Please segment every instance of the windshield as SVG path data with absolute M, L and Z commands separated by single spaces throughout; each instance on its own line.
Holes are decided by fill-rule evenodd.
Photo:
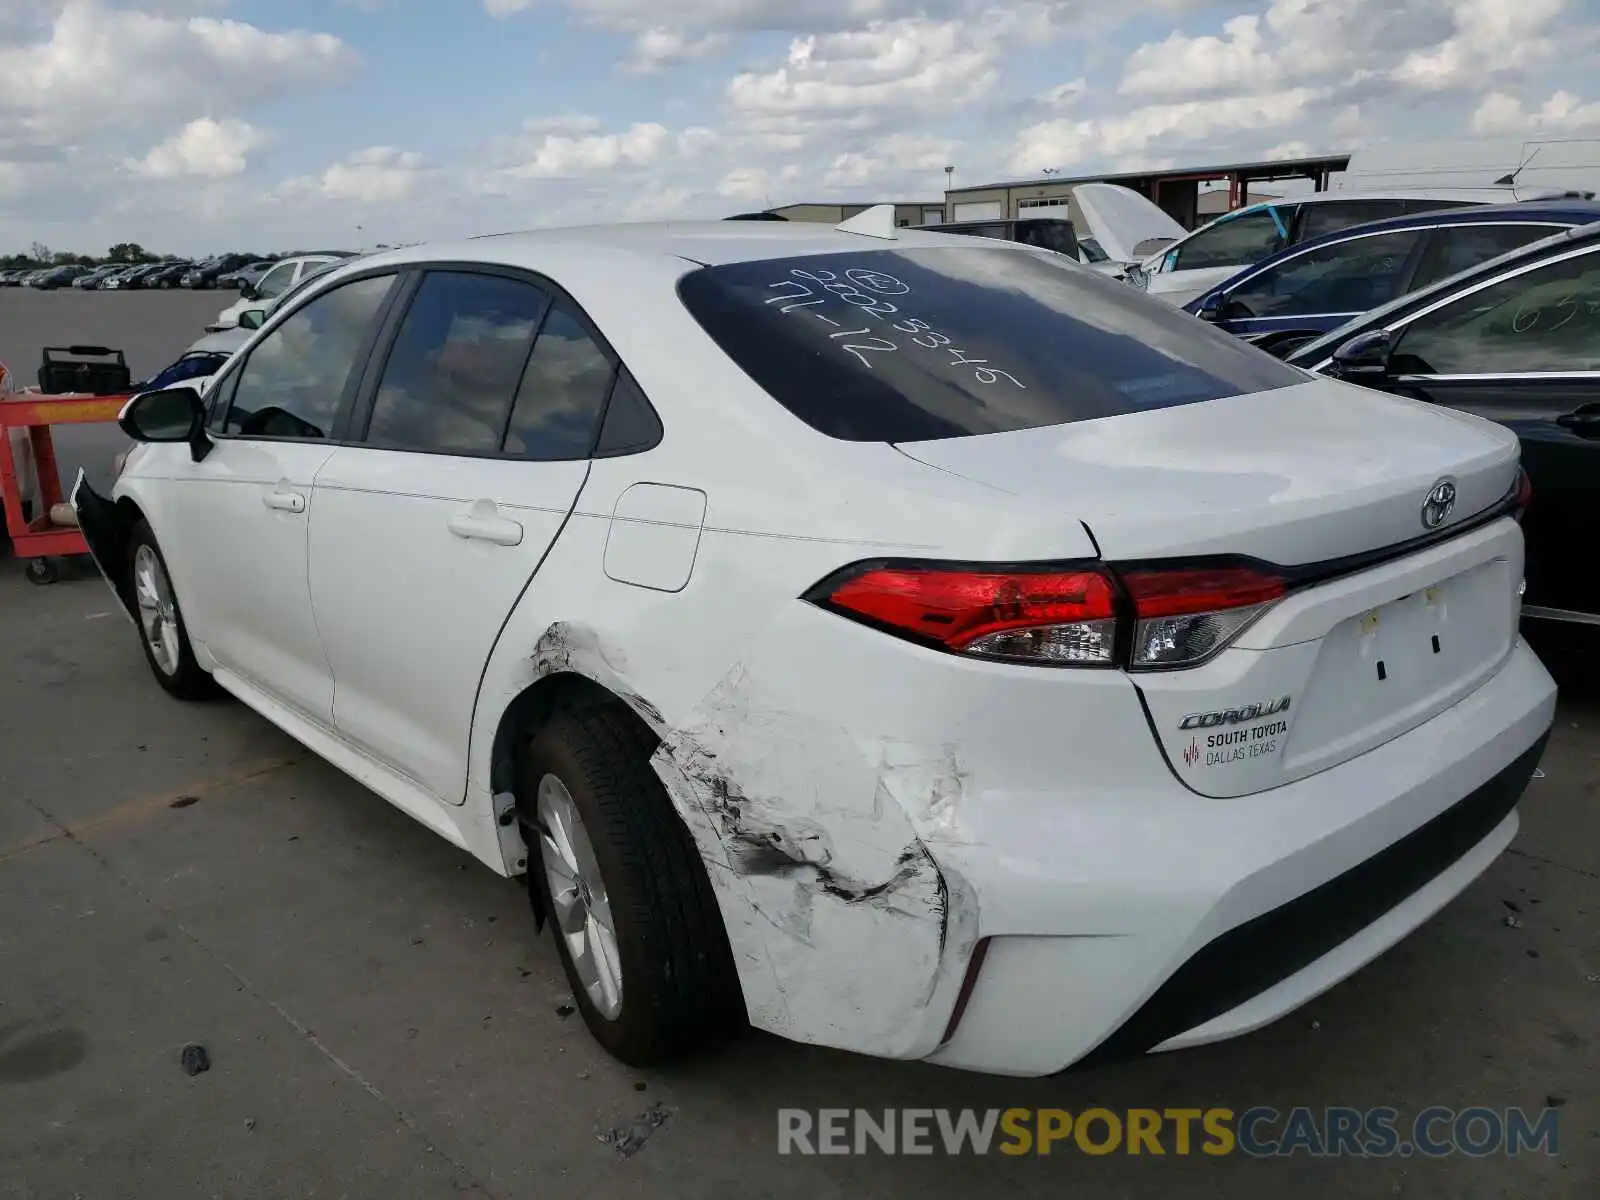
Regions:
M 1078 237 L 1078 245 L 1083 252 L 1084 260 L 1091 263 L 1105 262 L 1110 261 L 1108 255 L 1093 237 Z
M 678 289 L 686 308 L 738 365 L 790 412 L 827 436 L 854 441 L 915 441 L 1048 426 L 1303 384 L 1304 374 L 1156 299 L 1053 255 L 977 245 L 816 255 L 703 268 L 685 276 Z

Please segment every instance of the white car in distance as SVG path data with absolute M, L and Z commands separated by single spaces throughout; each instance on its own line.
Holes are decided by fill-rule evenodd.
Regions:
M 318 254 L 292 257 L 280 260 L 253 283 L 245 283 L 239 290 L 238 299 L 228 305 L 206 329 L 213 333 L 237 327 L 240 313 L 247 310 L 267 307 L 312 275 L 353 255 L 335 254 Z
M 80 480 L 73 497 L 93 554 L 134 621 L 157 683 L 185 699 L 224 689 L 497 873 L 526 877 L 593 1036 L 624 1062 L 652 1062 L 726 1036 L 746 1022 L 803 1042 L 1021 1076 L 1238 1035 L 1280 1017 L 1368 962 L 1462 891 L 1507 845 L 1554 715 L 1555 686 L 1518 634 L 1522 490 L 1516 438 L 1492 423 L 1307 374 L 1063 256 L 1017 244 L 898 229 L 882 208 L 835 227 L 723 222 L 549 230 L 379 253 L 329 271 L 272 314 L 204 389 L 172 388 L 132 400 L 121 423 L 140 444 L 107 498 Z

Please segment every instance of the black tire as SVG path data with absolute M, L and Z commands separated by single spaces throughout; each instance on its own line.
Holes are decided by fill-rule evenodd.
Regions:
M 527 819 L 534 819 L 538 782 L 551 773 L 566 786 L 589 836 L 609 900 L 621 966 L 621 1009 L 613 1019 L 604 1016 L 589 999 L 557 923 L 537 831 L 531 828 L 528 879 L 533 902 L 547 915 L 575 1001 L 591 1034 L 610 1055 L 627 1064 L 641 1067 L 709 1048 L 748 1029 L 748 1019 L 724 924 L 699 854 L 649 763 L 655 739 L 631 714 L 619 707 L 562 714 L 549 720 L 525 746 L 522 781 Z
M 140 644 L 150 668 L 160 686 L 176 698 L 188 701 L 208 700 L 220 695 L 220 689 L 210 674 L 200 667 L 195 657 L 180 606 L 163 554 L 148 523 L 141 519 L 134 528 L 129 540 L 126 568 L 130 595 L 134 597 L 136 622 Z M 161 665 L 145 633 L 136 598 L 135 563 L 141 546 L 147 546 L 153 552 L 162 572 L 166 575 L 171 596 L 178 647 L 178 657 L 175 669 L 169 671 Z
M 56 563 L 47 558 L 37 557 L 28 559 L 25 566 L 25 578 L 32 584 L 39 586 L 46 586 L 53 584 L 59 580 L 59 569 Z

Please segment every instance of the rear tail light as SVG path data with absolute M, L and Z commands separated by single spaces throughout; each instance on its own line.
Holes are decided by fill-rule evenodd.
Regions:
M 1136 616 L 1130 666 L 1134 668 L 1158 669 L 1195 665 L 1221 650 L 1288 590 L 1283 579 L 1251 568 L 1217 568 L 1213 569 L 1129 570 L 1121 576 L 1133 602 Z
M 1532 496 L 1532 488 L 1531 481 L 1525 469 L 1519 469 L 1514 487 L 1513 510 L 1514 517 L 1520 522 L 1531 504 Z
M 850 576 L 812 596 L 827 606 L 901 634 L 972 656 L 1061 665 L 1113 665 L 1116 636 L 1116 597 L 1111 577 L 1099 568 L 1028 571 L 943 568 L 935 566 L 884 566 L 869 568 Z
M 963 655 L 1039 665 L 1074 666 L 1124 666 L 1137 671 L 1195 666 L 1223 649 L 1288 589 L 1282 578 L 1247 567 L 1115 570 L 1100 564 L 1058 568 L 960 567 L 937 564 L 865 564 L 830 577 L 805 596 L 824 607 L 907 638 Z

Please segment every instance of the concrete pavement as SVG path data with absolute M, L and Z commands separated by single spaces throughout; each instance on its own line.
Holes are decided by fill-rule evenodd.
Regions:
M 749 1035 L 723 1053 L 667 1070 L 635 1073 L 599 1055 L 577 1018 L 558 1015 L 566 990 L 549 936 L 536 938 L 520 886 L 492 875 L 231 701 L 185 706 L 159 692 L 104 584 L 80 569 L 52 588 L 25 585 L 14 561 L 0 566 L 0 1148 L 0 1197 L 535 1197 L 962 1197 L 998 1185 L 1014 1196 L 1189 1197 L 1593 1197 L 1600 1174 L 1600 820 L 1600 705 L 1572 678 L 1542 777 L 1531 786 L 1519 840 L 1463 897 L 1366 971 L 1281 1023 L 1240 1041 L 1049 1080 L 1009 1080 L 868 1060 Z M 1070 1149 L 1045 1157 L 778 1157 L 777 1108 L 1277 1106 L 1542 1106 L 1561 1102 L 1561 1154 L 1439 1160 L 1087 1156 Z M 183 1045 L 206 1045 L 212 1069 L 190 1078 L 178 1064 Z M 635 1124 L 646 1141 L 628 1157 L 600 1139 Z M 641 1119 L 660 1103 L 665 1123 Z

